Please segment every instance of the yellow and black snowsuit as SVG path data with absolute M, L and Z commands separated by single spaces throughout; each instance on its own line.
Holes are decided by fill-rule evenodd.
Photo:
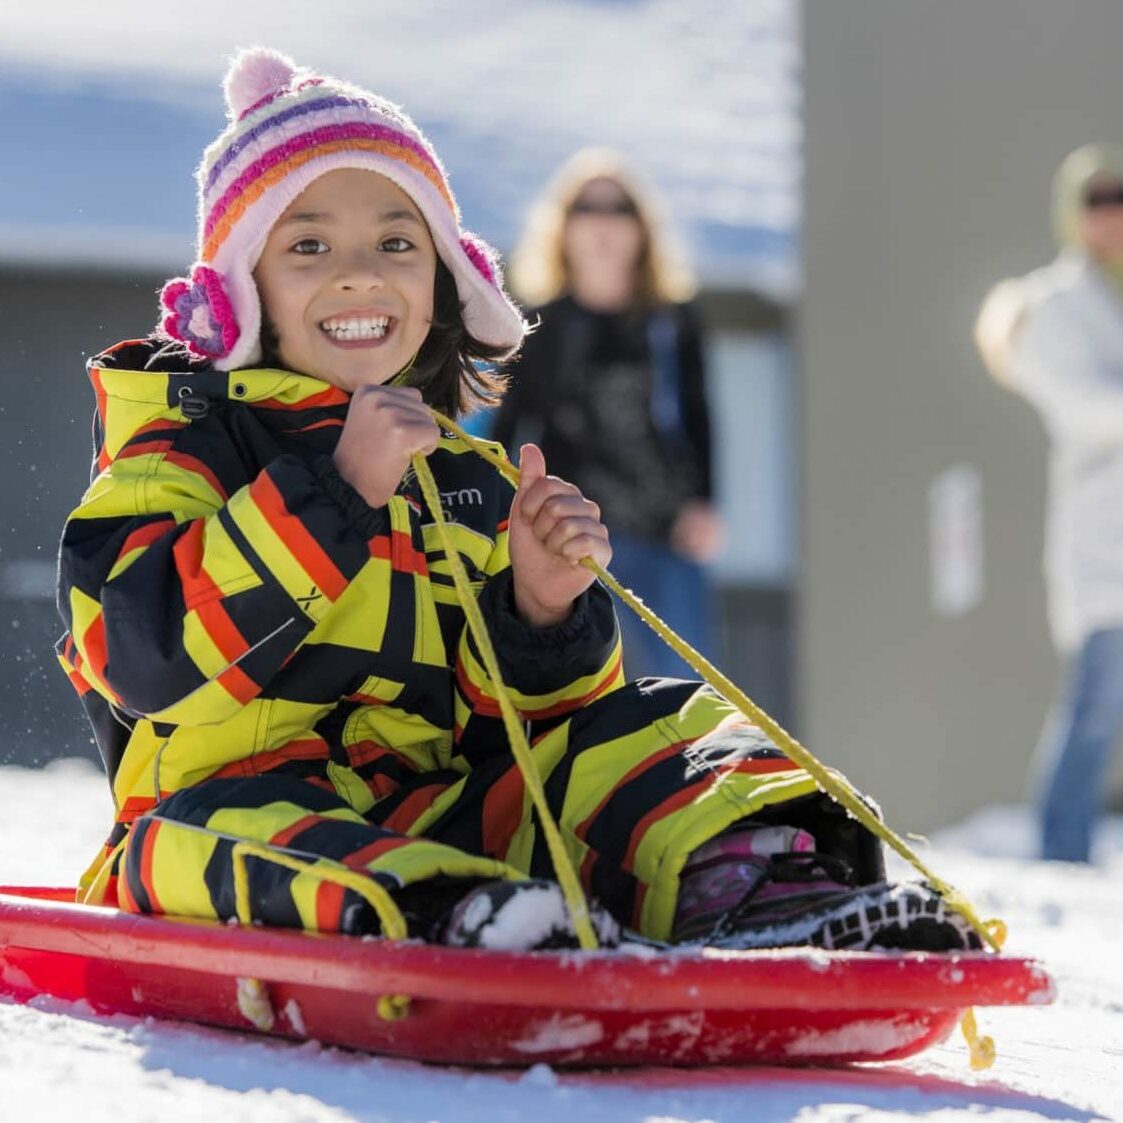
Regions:
M 415 484 L 407 480 L 386 507 L 373 510 L 338 474 L 331 458 L 349 404 L 346 393 L 310 377 L 268 368 L 220 373 L 138 340 L 119 345 L 89 363 L 97 404 L 94 481 L 65 526 L 60 561 L 61 660 L 86 705 L 112 786 L 117 820 L 106 849 L 84 879 L 131 909 L 211 917 L 234 914 L 230 849 L 241 838 L 364 871 L 403 901 L 497 877 L 551 876 L 549 860 L 503 730 L 493 689 L 467 631 L 435 527 Z M 429 459 L 458 550 L 472 578 L 513 699 L 526 721 L 551 805 L 585 886 L 623 921 L 657 938 L 669 933 L 682 863 L 693 849 L 746 814 L 814 792 L 814 784 L 711 690 L 680 681 L 624 686 L 614 611 L 600 585 L 583 594 L 568 621 L 554 628 L 530 629 L 513 612 L 506 530 L 512 487 L 458 440 L 447 436 Z M 254 916 L 268 923 L 324 930 L 377 931 L 371 908 L 352 891 L 255 858 L 248 863 Z

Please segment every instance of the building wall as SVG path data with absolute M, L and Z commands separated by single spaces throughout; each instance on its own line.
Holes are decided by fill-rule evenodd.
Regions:
M 969 337 L 979 303 L 993 281 L 1044 264 L 1054 253 L 1047 223 L 1050 175 L 1066 151 L 1090 139 L 1120 139 L 1118 45 L 1123 39 L 1123 5 L 1107 0 L 1060 4 L 1047 0 L 805 0 L 806 88 L 805 295 L 798 332 L 801 372 L 803 461 L 802 574 L 798 635 L 800 711 L 807 744 L 881 799 L 893 823 L 918 830 L 945 823 L 983 804 L 1022 796 L 1030 756 L 1054 686 L 1057 668 L 1046 630 L 1040 574 L 1047 444 L 1031 408 L 987 381 Z M 957 465 L 976 472 L 981 483 L 984 596 L 977 607 L 951 617 L 934 612 L 930 596 L 929 494 L 936 477 Z
M 4 478 L 0 493 L 0 718 L 4 733 L 0 763 L 36 764 L 59 756 L 96 755 L 78 700 L 54 658 L 52 646 L 62 629 L 54 604 L 55 557 L 62 524 L 89 481 L 93 396 L 84 369 L 85 356 L 118 340 L 139 334 L 155 319 L 157 277 L 49 271 L 14 266 L 0 269 L 0 446 L 4 451 Z

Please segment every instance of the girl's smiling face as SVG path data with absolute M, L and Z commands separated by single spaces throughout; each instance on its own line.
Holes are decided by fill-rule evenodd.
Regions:
M 317 178 L 283 213 L 270 232 L 254 273 L 264 312 L 278 337 L 278 354 L 285 368 L 321 379 L 349 392 L 365 385 L 386 383 L 413 359 L 429 332 L 433 313 L 436 250 L 423 217 L 409 196 L 383 175 L 360 169 L 337 169 Z

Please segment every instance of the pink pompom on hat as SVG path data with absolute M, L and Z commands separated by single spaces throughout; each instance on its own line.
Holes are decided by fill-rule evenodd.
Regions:
M 161 293 L 162 330 L 223 371 L 250 366 L 261 360 L 261 305 L 252 273 L 274 223 L 312 181 L 334 169 L 359 168 L 382 174 L 409 195 L 426 220 L 437 251 L 455 279 L 467 329 L 478 341 L 515 352 L 527 328 L 521 315 L 504 291 L 497 254 L 485 241 L 462 229 L 459 210 L 440 160 L 420 130 L 398 106 L 357 87 L 298 68 L 290 58 L 262 47 L 238 53 L 224 82 L 230 125 L 205 152 L 196 174 L 199 192 L 198 258 L 188 277 L 173 278 Z

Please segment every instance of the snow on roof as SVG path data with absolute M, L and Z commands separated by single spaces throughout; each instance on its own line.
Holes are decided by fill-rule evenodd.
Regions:
M 102 260 L 108 264 L 183 268 L 190 260 L 194 226 L 193 167 L 224 119 L 219 83 L 235 47 L 262 42 L 285 51 L 304 65 L 360 83 L 404 105 L 431 137 L 448 168 L 469 225 L 507 250 L 515 240 L 526 206 L 560 162 L 578 147 L 593 143 L 620 147 L 656 182 L 704 281 L 758 287 L 782 297 L 794 291 L 800 165 L 798 8 L 795 0 L 565 0 L 369 0 L 323 0 L 314 7 L 271 0 L 193 0 L 189 19 L 179 7 L 129 0 L 93 5 L 75 0 L 47 0 L 6 10 L 0 46 L 0 140 L 6 152 L 20 151 L 19 175 L 0 176 L 0 258 L 37 261 Z

